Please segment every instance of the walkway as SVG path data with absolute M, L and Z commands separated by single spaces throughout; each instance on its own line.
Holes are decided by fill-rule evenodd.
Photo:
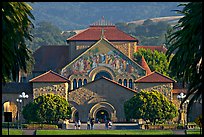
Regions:
M 36 135 L 36 131 L 34 130 L 23 130 L 23 135 Z
M 180 129 L 178 130 L 172 130 L 175 136 L 176 135 L 186 135 L 185 130 Z

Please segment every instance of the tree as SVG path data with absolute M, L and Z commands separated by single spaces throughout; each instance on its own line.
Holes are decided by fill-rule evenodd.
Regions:
M 30 32 L 30 28 L 35 27 L 30 19 L 35 19 L 33 15 L 31 13 L 32 7 L 28 4 L 25 2 L 2 2 L 2 63 L 2 82 L 4 83 L 10 81 L 16 81 L 18 76 L 19 70 L 23 70 L 23 71 L 27 72 L 27 64 L 33 61 L 31 57 L 31 52 L 27 47 L 25 41 L 26 39 L 31 41 L 32 37 Z
M 70 108 L 68 103 L 65 99 L 58 95 L 52 94 L 49 94 L 40 96 L 39 97 L 34 99 L 34 102 L 31 102 L 25 106 L 22 113 L 23 113 L 23 117 L 29 122 L 33 122 L 48 123 L 56 123 L 61 119 L 66 120 L 64 119 L 69 119 L 71 115 L 71 108 Z
M 176 106 L 164 96 L 164 95 L 157 91 L 156 90 L 150 91 L 141 90 L 141 92 L 136 93 L 136 95 L 129 100 L 125 102 L 124 107 L 125 115 L 128 120 L 131 119 L 142 119 L 146 121 L 148 121 L 148 119 L 151 123 L 156 124 L 156 120 L 158 120 L 158 122 L 163 122 L 167 120 L 171 120 L 178 115 L 178 112 Z
M 164 75 L 169 76 L 170 76 L 170 72 L 169 65 L 170 61 L 168 60 L 166 55 L 165 54 L 165 53 L 157 51 L 157 50 L 152 51 L 149 49 L 147 49 L 147 50 L 142 48 L 140 49 L 136 52 L 134 54 L 134 61 L 135 59 L 137 63 L 138 62 L 140 61 L 142 56 L 144 57 L 151 71 L 155 71 L 159 72 Z M 175 79 L 175 78 L 172 74 L 171 77 Z
M 167 54 L 169 58 L 175 51 L 175 54 L 171 60 L 170 65 L 171 72 L 175 75 L 181 80 L 188 84 L 188 92 L 186 98 L 185 97 L 181 103 L 180 107 L 182 107 L 182 105 L 192 94 L 192 98 L 190 98 L 190 101 L 188 107 L 188 113 L 194 102 L 202 99 L 202 91 L 204 88 L 202 82 L 202 72 L 203 68 L 202 53 L 202 2 L 190 2 L 186 4 L 181 4 L 177 6 L 184 6 L 183 10 L 177 10 L 179 14 L 180 13 L 184 15 L 184 17 L 179 20 L 178 24 L 173 27 L 173 31 L 168 37 L 168 42 L 169 48 L 166 54 Z
M 29 47 L 33 52 L 41 46 L 48 45 L 64 45 L 66 44 L 66 40 L 70 34 L 71 33 L 69 33 L 62 35 L 62 30 L 61 30 L 56 26 L 49 22 L 47 22 L 43 21 L 36 24 L 35 28 L 31 30 L 31 31 L 33 35 L 33 40 L 32 42 L 28 41 L 27 42 L 29 46 Z

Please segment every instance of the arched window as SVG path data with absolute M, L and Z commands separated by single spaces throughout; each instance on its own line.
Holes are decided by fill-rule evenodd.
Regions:
M 77 80 L 75 78 L 73 81 L 73 90 L 77 88 Z
M 122 80 L 120 78 L 118 82 L 118 83 L 122 84 Z
M 84 79 L 84 85 L 88 84 L 87 83 L 87 79 Z
M 128 87 L 127 86 L 127 79 L 124 79 L 124 86 Z
M 82 85 L 82 80 L 80 78 L 78 81 L 78 87 L 81 87 Z
M 131 88 L 132 90 L 133 86 L 132 83 L 133 85 L 132 80 L 131 78 L 129 81 L 129 88 Z
M 98 73 L 97 73 L 94 79 L 95 80 L 99 79 L 103 76 L 107 78 L 112 80 L 112 76 L 107 72 L 106 71 L 102 71 Z

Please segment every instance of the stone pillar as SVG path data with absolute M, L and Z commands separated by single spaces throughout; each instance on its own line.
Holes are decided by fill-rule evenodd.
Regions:
M 131 58 L 131 52 L 130 49 L 131 51 L 131 46 L 129 42 L 128 44 L 128 57 Z
M 134 42 L 134 53 L 137 52 L 137 42 Z

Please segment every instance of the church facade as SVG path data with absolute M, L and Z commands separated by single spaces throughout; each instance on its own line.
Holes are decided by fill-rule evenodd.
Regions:
M 166 50 L 163 46 L 148 47 L 138 46 L 138 40 L 135 38 L 121 31 L 114 25 L 104 20 L 102 20 L 93 24 L 88 28 L 81 32 L 67 39 L 68 45 L 44 46 L 35 51 L 33 55 L 35 59 L 35 63 L 32 77 L 30 78 L 29 83 L 32 87 L 30 92 L 32 96 L 31 102 L 35 98 L 43 94 L 52 93 L 60 95 L 68 101 L 72 108 L 72 116 L 70 121 L 74 121 L 75 119 L 79 119 L 83 122 L 86 122 L 88 117 L 92 117 L 96 120 L 97 119 L 103 123 L 104 117 L 111 119 L 114 122 L 125 122 L 126 120 L 123 106 L 124 102 L 128 100 L 143 89 L 149 90 L 150 91 L 154 89 L 159 91 L 178 106 L 178 101 L 176 98 L 180 91 L 175 92 L 174 87 L 175 81 L 172 79 L 157 72 L 151 72 L 144 58 L 144 56 L 140 62 L 135 62 L 133 59 L 133 53 L 137 51 L 140 48 L 148 48 L 152 50 L 157 50 L 163 52 Z

